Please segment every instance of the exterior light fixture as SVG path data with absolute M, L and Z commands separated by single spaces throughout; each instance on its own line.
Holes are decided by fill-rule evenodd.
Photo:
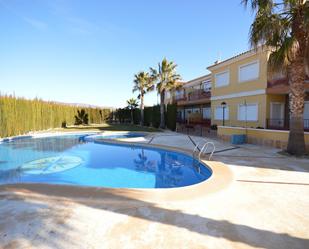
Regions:
M 222 102 L 221 104 L 222 110 L 223 114 L 222 112 L 223 116 L 223 126 L 225 126 L 225 109 L 227 105 L 226 102 Z

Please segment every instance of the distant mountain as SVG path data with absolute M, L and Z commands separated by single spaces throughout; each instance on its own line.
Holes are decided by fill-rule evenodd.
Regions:
M 88 104 L 80 103 L 74 103 L 58 102 L 57 101 L 55 102 L 61 104 L 65 105 L 69 105 L 83 108 L 93 108 L 108 109 L 116 109 L 115 107 L 103 106 L 92 105 Z

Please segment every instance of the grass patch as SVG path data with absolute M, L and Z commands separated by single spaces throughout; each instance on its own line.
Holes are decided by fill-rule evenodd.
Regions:
M 99 124 L 101 125 L 97 125 L 77 126 L 70 126 L 66 128 L 60 128 L 56 130 L 59 131 L 88 131 L 86 130 L 93 131 L 131 131 L 150 132 L 159 132 L 163 130 L 151 127 L 146 127 L 137 125 L 125 124 Z

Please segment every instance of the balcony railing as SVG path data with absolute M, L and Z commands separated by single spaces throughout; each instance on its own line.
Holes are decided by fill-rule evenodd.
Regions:
M 267 87 L 270 88 L 276 87 L 279 86 L 287 86 L 288 84 L 288 79 L 286 78 L 277 78 L 279 79 L 274 79 L 267 82 Z
M 211 124 L 211 120 L 209 119 L 189 120 L 188 122 L 188 119 L 177 118 L 176 122 L 180 124 L 195 125 L 201 125 L 210 126 Z
M 207 92 L 202 89 L 198 89 L 200 90 L 196 90 L 192 92 L 189 92 L 187 98 L 188 101 L 201 100 L 199 99 L 209 98 L 211 97 L 211 93 L 212 92 L 208 91 Z
M 178 94 L 180 95 L 176 95 L 174 99 L 177 101 L 187 100 L 186 99 L 185 94 Z
M 289 84 L 288 78 L 284 77 L 280 77 L 282 78 L 273 79 L 268 81 L 267 83 L 267 87 L 270 88 L 281 86 L 288 86 Z M 306 74 L 305 83 L 309 83 L 309 76 L 307 75 Z
M 285 130 L 289 130 L 289 120 L 287 119 L 267 119 L 267 127 L 268 129 Z M 309 119 L 304 119 L 304 129 L 305 131 L 309 131 Z

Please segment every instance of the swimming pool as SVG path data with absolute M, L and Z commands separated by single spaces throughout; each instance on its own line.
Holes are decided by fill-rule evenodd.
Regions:
M 87 140 L 85 135 L 66 135 L 60 136 L 18 139 L 0 143 L 0 184 L 29 183 L 39 183 L 60 184 L 101 187 L 122 188 L 168 188 L 181 187 L 199 183 L 208 179 L 211 175 L 211 170 L 190 156 L 186 154 L 168 150 L 145 146 L 138 145 L 97 142 L 94 140 Z

